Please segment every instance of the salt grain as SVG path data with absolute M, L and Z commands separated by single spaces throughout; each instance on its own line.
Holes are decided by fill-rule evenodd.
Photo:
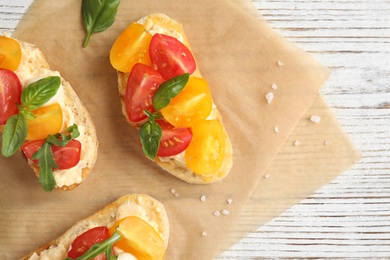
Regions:
M 274 127 L 274 131 L 275 133 L 279 133 L 279 127 Z
M 203 231 L 201 235 L 204 237 L 208 236 L 207 235 L 206 231 Z
M 272 101 L 274 96 L 272 92 L 270 92 L 266 94 L 265 97 L 266 99 L 268 104 L 270 104 Z
M 173 195 L 174 194 L 176 193 L 175 189 L 171 189 L 170 191 Z
M 228 215 L 230 213 L 229 210 L 227 210 L 225 209 L 220 212 L 224 215 Z
M 201 201 L 204 202 L 206 201 L 206 195 L 202 195 L 200 198 Z
M 227 198 L 227 203 L 230 204 L 232 204 L 233 201 L 230 197 L 228 200 Z
M 330 140 L 326 140 L 325 143 L 325 145 L 330 145 L 331 141 Z
M 214 214 L 216 216 L 220 216 L 221 213 L 219 211 L 215 211 Z
M 267 180 L 270 176 L 270 174 L 266 174 L 265 173 L 264 178 L 267 178 Z
M 283 66 L 284 64 L 282 61 L 278 60 L 277 62 L 279 66 Z
M 315 123 L 319 123 L 321 120 L 321 118 L 320 117 L 316 115 L 312 115 L 310 118 L 311 121 Z
M 276 90 L 278 87 L 274 82 L 271 87 L 272 89 Z
M 299 146 L 301 144 L 299 140 L 295 140 L 294 142 L 294 146 Z
M 179 193 L 175 192 L 177 193 L 174 193 L 174 195 L 176 198 L 179 197 Z

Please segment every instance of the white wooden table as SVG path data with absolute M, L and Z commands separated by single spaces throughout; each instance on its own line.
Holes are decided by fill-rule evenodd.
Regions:
M 361 161 L 334 181 L 246 237 L 221 255 L 218 259 L 304 258 L 390 258 L 390 0 L 262 0 L 253 0 L 255 5 L 275 30 L 305 50 L 312 53 L 324 64 L 332 70 L 332 74 L 321 92 L 339 120 L 344 129 L 351 137 L 364 157 Z M 13 31 L 33 0 L 0 0 L 0 31 Z

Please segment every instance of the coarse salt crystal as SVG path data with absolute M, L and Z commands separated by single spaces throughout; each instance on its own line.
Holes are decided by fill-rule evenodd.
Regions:
M 279 133 L 279 127 L 274 127 L 274 131 L 275 133 Z
M 232 204 L 233 201 L 230 197 L 228 200 L 227 198 L 227 203 L 230 204 Z
M 321 120 L 321 118 L 320 117 L 316 115 L 312 115 L 310 118 L 311 121 L 315 123 L 319 123 Z
M 272 89 L 276 90 L 278 87 L 274 82 L 271 87 Z
M 295 140 L 294 142 L 294 146 L 299 146 L 301 144 L 299 140 Z
M 225 209 L 220 212 L 224 215 L 228 215 L 230 212 L 231 211 Z
M 206 231 L 203 231 L 201 235 L 204 237 L 208 236 L 207 235 Z
M 206 201 L 206 195 L 202 195 L 200 198 L 201 201 L 204 202 Z
M 280 60 L 277 61 L 277 62 L 279 66 L 283 66 L 285 64 Z
M 270 104 L 272 101 L 274 96 L 272 92 L 270 92 L 266 94 L 265 97 L 266 99 L 268 104 Z

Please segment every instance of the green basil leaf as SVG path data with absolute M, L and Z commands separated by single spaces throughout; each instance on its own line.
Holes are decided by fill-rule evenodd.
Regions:
M 48 76 L 50 77 L 43 78 L 39 80 L 28 85 L 27 87 L 23 89 L 22 93 L 21 98 L 22 107 L 26 110 L 30 111 L 39 108 L 52 98 L 57 92 L 61 84 L 61 78 L 57 76 Z
M 54 135 L 50 135 L 44 140 L 50 144 L 58 146 L 65 146 L 72 140 L 78 137 L 79 137 L 80 133 L 78 129 L 78 128 L 77 124 L 73 124 L 73 125 L 68 127 L 65 131 L 69 134 L 62 134 L 58 133 Z
M 139 130 L 140 141 L 145 155 L 154 160 L 156 156 L 159 148 L 160 142 L 162 135 L 162 130 L 160 126 L 160 125 L 155 122 L 154 122 L 153 118 L 148 118 L 152 120 L 150 120 L 141 126 Z
M 4 132 L 2 138 L 2 152 L 3 156 L 8 157 L 12 156 L 22 145 L 27 135 L 28 129 L 28 125 L 26 120 L 23 115 L 17 114 L 12 116 L 8 119 L 4 129 Z
M 32 120 L 33 119 L 37 117 L 31 112 L 32 111 L 26 110 L 22 107 L 20 107 L 19 113 L 22 114 L 23 117 L 28 120 Z
M 35 160 L 39 160 L 38 167 L 39 165 L 40 171 L 38 180 L 42 185 L 43 190 L 49 192 L 53 190 L 56 184 L 53 173 L 53 168 L 58 168 L 58 166 L 53 157 L 53 153 L 52 153 L 50 144 L 46 142 L 45 142 L 38 151 L 33 154 L 32 159 Z
M 83 45 L 85 48 L 88 44 L 92 33 L 100 32 L 105 30 L 111 26 L 114 22 L 118 7 L 120 3 L 120 0 L 82 0 L 82 15 L 83 21 L 87 31 L 87 35 Z
M 188 82 L 190 74 L 189 73 L 185 73 L 185 74 L 180 75 L 162 83 L 154 95 L 153 100 L 153 105 L 156 111 L 157 111 L 163 108 L 169 104 L 170 100 L 179 94 Z

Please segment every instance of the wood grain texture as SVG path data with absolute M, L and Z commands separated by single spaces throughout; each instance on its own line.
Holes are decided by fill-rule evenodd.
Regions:
M 217 258 L 220 259 L 309 258 L 390 258 L 390 25 L 390 0 L 342 0 L 338 1 L 328 0 L 268 0 L 252 1 L 272 27 L 289 40 L 309 52 L 332 70 L 332 74 L 321 92 L 328 104 L 333 110 L 347 134 L 351 137 L 364 157 L 361 161 L 334 181 L 249 235 Z M 0 31 L 12 32 L 33 0 L 0 0 Z

